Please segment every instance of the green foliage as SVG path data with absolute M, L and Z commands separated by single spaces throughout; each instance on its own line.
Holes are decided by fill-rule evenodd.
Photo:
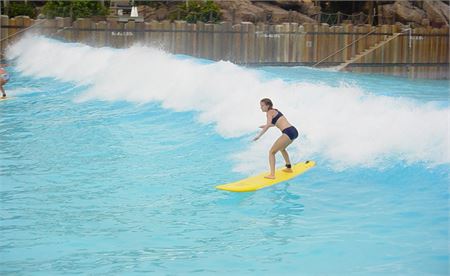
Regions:
M 169 16 L 171 20 L 179 19 L 184 20 L 190 23 L 194 23 L 198 21 L 206 22 L 210 22 L 217 23 L 220 19 L 220 10 L 217 4 L 210 0 L 206 1 L 188 1 L 187 4 L 185 3 L 178 5 L 177 9 L 170 14 Z
M 61 17 L 70 17 L 74 20 L 78 18 L 88 18 L 92 16 L 102 16 L 108 14 L 108 9 L 99 2 L 97 1 L 79 0 L 74 1 L 50 1 L 45 4 L 43 8 L 43 12 L 48 18 Z
M 7 8 L 7 13 L 9 17 L 13 17 L 22 15 L 27 16 L 31 18 L 35 18 L 36 14 L 35 8 L 33 4 L 29 3 L 19 2 L 11 2 L 9 6 Z
M 155 8 L 157 8 L 162 5 L 162 3 L 158 1 L 151 1 L 145 0 L 141 1 L 135 0 L 137 1 L 134 1 L 134 5 L 139 6 L 143 5 Z M 133 2 L 131 0 L 130 2 L 130 6 Z

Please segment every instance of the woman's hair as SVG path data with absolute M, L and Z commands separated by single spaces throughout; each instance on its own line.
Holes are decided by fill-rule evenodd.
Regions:
M 273 105 L 272 101 L 268 98 L 264 98 L 259 102 L 263 102 L 265 105 L 269 106 L 269 110 L 272 109 Z

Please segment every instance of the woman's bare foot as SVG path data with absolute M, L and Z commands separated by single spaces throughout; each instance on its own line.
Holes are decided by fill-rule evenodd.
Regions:
M 273 175 L 266 175 L 268 176 L 264 176 L 264 178 L 271 179 L 275 179 L 275 176 Z
M 284 172 L 291 173 L 294 171 L 290 168 L 286 168 L 281 170 Z

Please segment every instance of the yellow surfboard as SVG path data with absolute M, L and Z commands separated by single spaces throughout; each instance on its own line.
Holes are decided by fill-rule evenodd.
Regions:
M 293 166 L 292 167 L 293 172 L 289 173 L 287 172 L 283 172 L 284 167 L 276 170 L 275 175 L 276 179 L 267 179 L 263 177 L 268 175 L 268 172 L 263 173 L 235 182 L 216 186 L 217 189 L 235 192 L 249 192 L 254 191 L 273 185 L 286 181 L 295 177 L 307 171 L 311 168 L 315 166 L 316 163 L 313 161 L 305 161 L 307 162 L 298 163 Z

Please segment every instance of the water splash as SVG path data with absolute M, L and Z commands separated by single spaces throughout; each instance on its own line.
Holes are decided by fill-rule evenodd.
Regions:
M 118 101 L 123 100 L 141 104 L 158 101 L 163 107 L 177 112 L 186 111 L 197 111 L 200 123 L 214 124 L 216 131 L 225 138 L 244 137 L 250 144 L 244 151 L 232 156 L 236 162 L 235 171 L 252 173 L 267 168 L 267 151 L 280 132 L 273 128 L 257 143 L 250 143 L 250 136 L 258 131 L 257 127 L 266 121 L 259 108 L 259 100 L 264 97 L 270 97 L 276 105 L 301 132 L 300 139 L 289 148 L 294 160 L 319 158 L 334 168 L 339 170 L 351 167 L 387 167 L 390 162 L 423 163 L 427 166 L 449 163 L 448 146 L 448 108 L 403 98 L 396 98 L 367 94 L 358 85 L 342 83 L 337 86 L 308 82 L 288 82 L 278 79 L 264 77 L 258 70 L 245 68 L 223 61 L 204 64 L 194 59 L 180 58 L 157 49 L 137 45 L 127 49 L 95 48 L 80 44 L 65 43 L 39 36 L 29 36 L 23 38 L 7 50 L 7 57 L 15 60 L 16 69 L 23 74 L 38 77 L 49 77 L 88 86 L 87 90 L 76 98 L 76 102 L 93 100 Z

